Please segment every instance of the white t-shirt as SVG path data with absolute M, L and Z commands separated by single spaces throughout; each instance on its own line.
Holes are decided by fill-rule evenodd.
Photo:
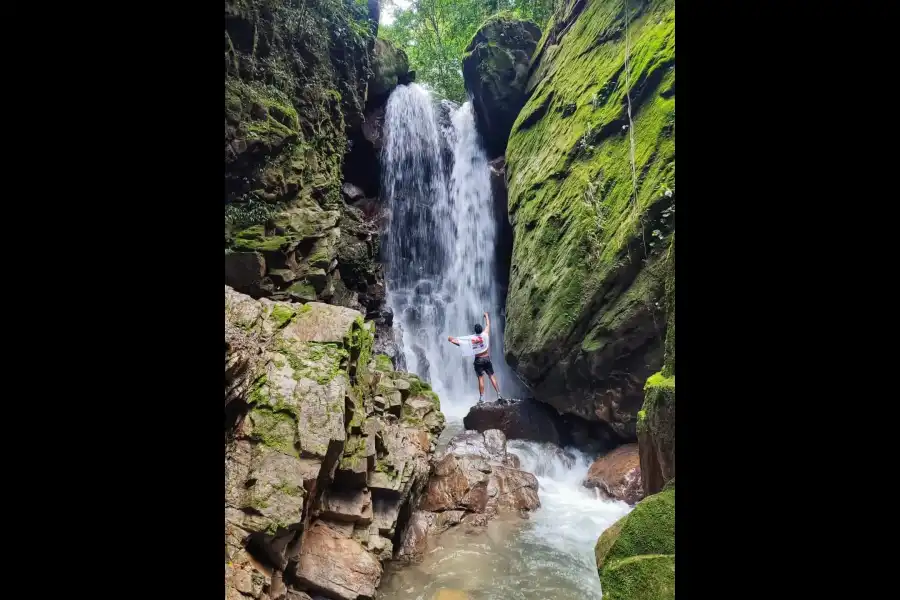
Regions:
M 466 357 L 482 354 L 488 350 L 489 346 L 489 335 L 485 333 L 468 336 L 458 337 L 460 352 Z

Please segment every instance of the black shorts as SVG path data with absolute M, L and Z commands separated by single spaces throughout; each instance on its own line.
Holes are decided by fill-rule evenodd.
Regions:
M 477 376 L 481 377 L 485 372 L 489 375 L 494 375 L 494 371 L 492 363 L 489 357 L 476 357 L 474 361 L 474 368 Z

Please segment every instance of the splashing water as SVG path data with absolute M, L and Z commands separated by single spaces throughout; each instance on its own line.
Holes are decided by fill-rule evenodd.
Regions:
M 468 335 L 485 310 L 491 314 L 491 357 L 503 395 L 514 397 L 524 391 L 503 358 L 503 302 L 495 272 L 497 225 L 494 221 L 489 166 L 476 133 L 471 103 L 457 107 L 446 101 L 436 104 L 425 90 L 415 84 L 396 88 L 388 100 L 385 121 L 385 145 L 383 151 L 383 191 L 389 210 L 389 225 L 383 240 L 387 265 L 387 299 L 402 334 L 403 353 L 408 369 L 431 381 L 449 421 L 439 444 L 443 447 L 454 432 L 462 431 L 462 418 L 479 397 L 471 358 L 463 358 L 446 336 Z M 508 449 L 520 457 L 522 469 L 536 474 L 542 506 L 527 520 L 508 515 L 493 520 L 482 534 L 469 535 L 463 526 L 452 529 L 433 541 L 438 544 L 418 566 L 388 567 L 378 597 L 385 600 L 430 600 L 441 587 L 465 591 L 472 600 L 567 600 L 600 597 L 600 584 L 594 563 L 593 548 L 600 533 L 629 511 L 626 503 L 603 500 L 581 485 L 590 464 L 590 457 L 574 450 L 563 451 L 552 445 L 512 440 Z M 486 399 L 494 397 L 486 380 Z
M 510 515 L 497 518 L 479 535 L 469 535 L 462 526 L 452 529 L 435 540 L 437 545 L 420 564 L 400 567 L 392 565 L 386 574 L 378 597 L 382 600 L 431 600 L 441 588 L 465 591 L 471 600 L 576 600 L 601 598 L 601 588 L 594 561 L 593 548 L 600 534 L 630 510 L 627 504 L 597 498 L 594 491 L 582 487 L 581 483 L 590 465 L 590 457 L 575 450 L 563 451 L 549 444 L 518 441 L 510 441 L 507 449 L 520 457 L 522 469 L 534 473 L 539 481 L 541 506 L 527 521 Z
M 388 100 L 385 119 L 385 144 L 382 157 L 384 178 L 383 188 L 389 212 L 389 224 L 384 243 L 387 266 L 387 300 L 402 331 L 402 349 L 408 370 L 428 379 L 440 397 L 444 414 L 461 419 L 478 398 L 477 380 L 472 366 L 473 358 L 462 358 L 459 349 L 448 342 L 447 337 L 473 334 L 473 324 L 482 323 L 482 313 L 486 311 L 491 315 L 490 353 L 501 392 L 509 398 L 521 394 L 523 388 L 503 358 L 503 302 L 496 283 L 495 258 L 497 247 L 489 164 L 478 140 L 471 104 L 467 102 L 458 108 L 445 100 L 437 106 L 426 90 L 414 84 L 396 88 Z M 492 399 L 494 393 L 486 376 L 486 399 Z

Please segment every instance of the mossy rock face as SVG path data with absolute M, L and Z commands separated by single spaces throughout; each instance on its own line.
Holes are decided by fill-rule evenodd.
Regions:
M 511 128 L 526 99 L 525 90 L 528 79 L 529 62 L 541 37 L 541 32 L 536 24 L 504 16 L 495 16 L 485 22 L 476 33 L 466 49 L 462 62 L 463 77 L 466 88 L 472 95 L 477 124 L 488 153 L 492 158 L 503 154 Z
M 605 600 L 662 600 L 675 599 L 675 490 L 673 485 L 661 493 L 645 498 L 631 512 L 605 531 L 599 538 L 595 548 L 595 557 Z
M 654 494 L 663 489 L 667 482 L 674 481 L 676 474 L 675 449 L 675 376 L 668 377 L 662 371 L 650 377 L 645 386 L 645 402 L 639 414 L 638 427 L 638 436 L 643 488 L 646 495 Z
M 408 57 L 404 51 L 396 47 L 389 41 L 379 38 L 375 42 L 372 70 L 373 74 L 369 84 L 368 92 L 370 103 L 376 103 L 380 100 L 386 98 L 398 84 L 408 83 L 410 79 Z
M 572 4 L 548 29 L 532 61 L 528 100 L 512 128 L 506 154 L 509 212 L 514 234 L 504 347 L 508 360 L 532 387 L 536 397 L 561 411 L 608 423 L 625 440 L 635 440 L 637 415 L 644 401 L 643 383 L 663 366 L 666 308 L 664 299 L 666 250 L 674 228 L 675 175 L 674 106 L 674 0 L 629 3 L 627 78 L 624 67 L 626 50 L 625 17 L 621 1 L 591 0 Z M 631 134 L 634 139 L 634 172 L 631 159 Z
M 291 207 L 295 200 L 308 200 L 330 209 L 340 204 L 341 162 L 347 147 L 346 130 L 361 123 L 365 102 L 366 87 L 371 74 L 370 63 L 378 20 L 364 3 L 345 0 L 328 0 L 299 4 L 285 0 L 225 0 L 225 203 L 226 245 L 241 231 L 259 224 Z

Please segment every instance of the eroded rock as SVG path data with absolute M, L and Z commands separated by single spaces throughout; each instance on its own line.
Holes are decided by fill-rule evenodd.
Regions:
M 501 512 L 525 513 L 540 507 L 537 478 L 533 475 L 513 467 L 519 462 L 506 453 L 506 438 L 500 430 L 489 430 L 483 434 L 475 431 L 464 432 L 454 437 L 437 461 L 417 508 L 412 514 L 409 525 L 401 539 L 401 545 L 397 552 L 398 558 L 413 561 L 420 559 L 426 551 L 428 540 L 454 526 L 462 524 L 480 527 Z
M 371 598 L 381 577 L 381 562 L 392 559 L 394 535 L 406 525 L 403 509 L 418 499 L 430 473 L 430 459 L 444 424 L 437 395 L 413 374 L 394 372 L 390 359 L 372 357 L 375 324 L 363 322 L 362 313 L 348 308 L 312 302 L 303 305 L 253 299 L 225 287 L 226 362 L 226 597 L 280 598 L 301 592 L 333 598 Z M 377 391 L 390 392 L 390 400 L 381 412 L 375 400 Z
M 642 483 L 638 444 L 633 443 L 623 445 L 594 461 L 589 470 L 583 483 L 584 487 L 598 489 L 607 497 L 633 504 L 641 500 L 645 496 Z

